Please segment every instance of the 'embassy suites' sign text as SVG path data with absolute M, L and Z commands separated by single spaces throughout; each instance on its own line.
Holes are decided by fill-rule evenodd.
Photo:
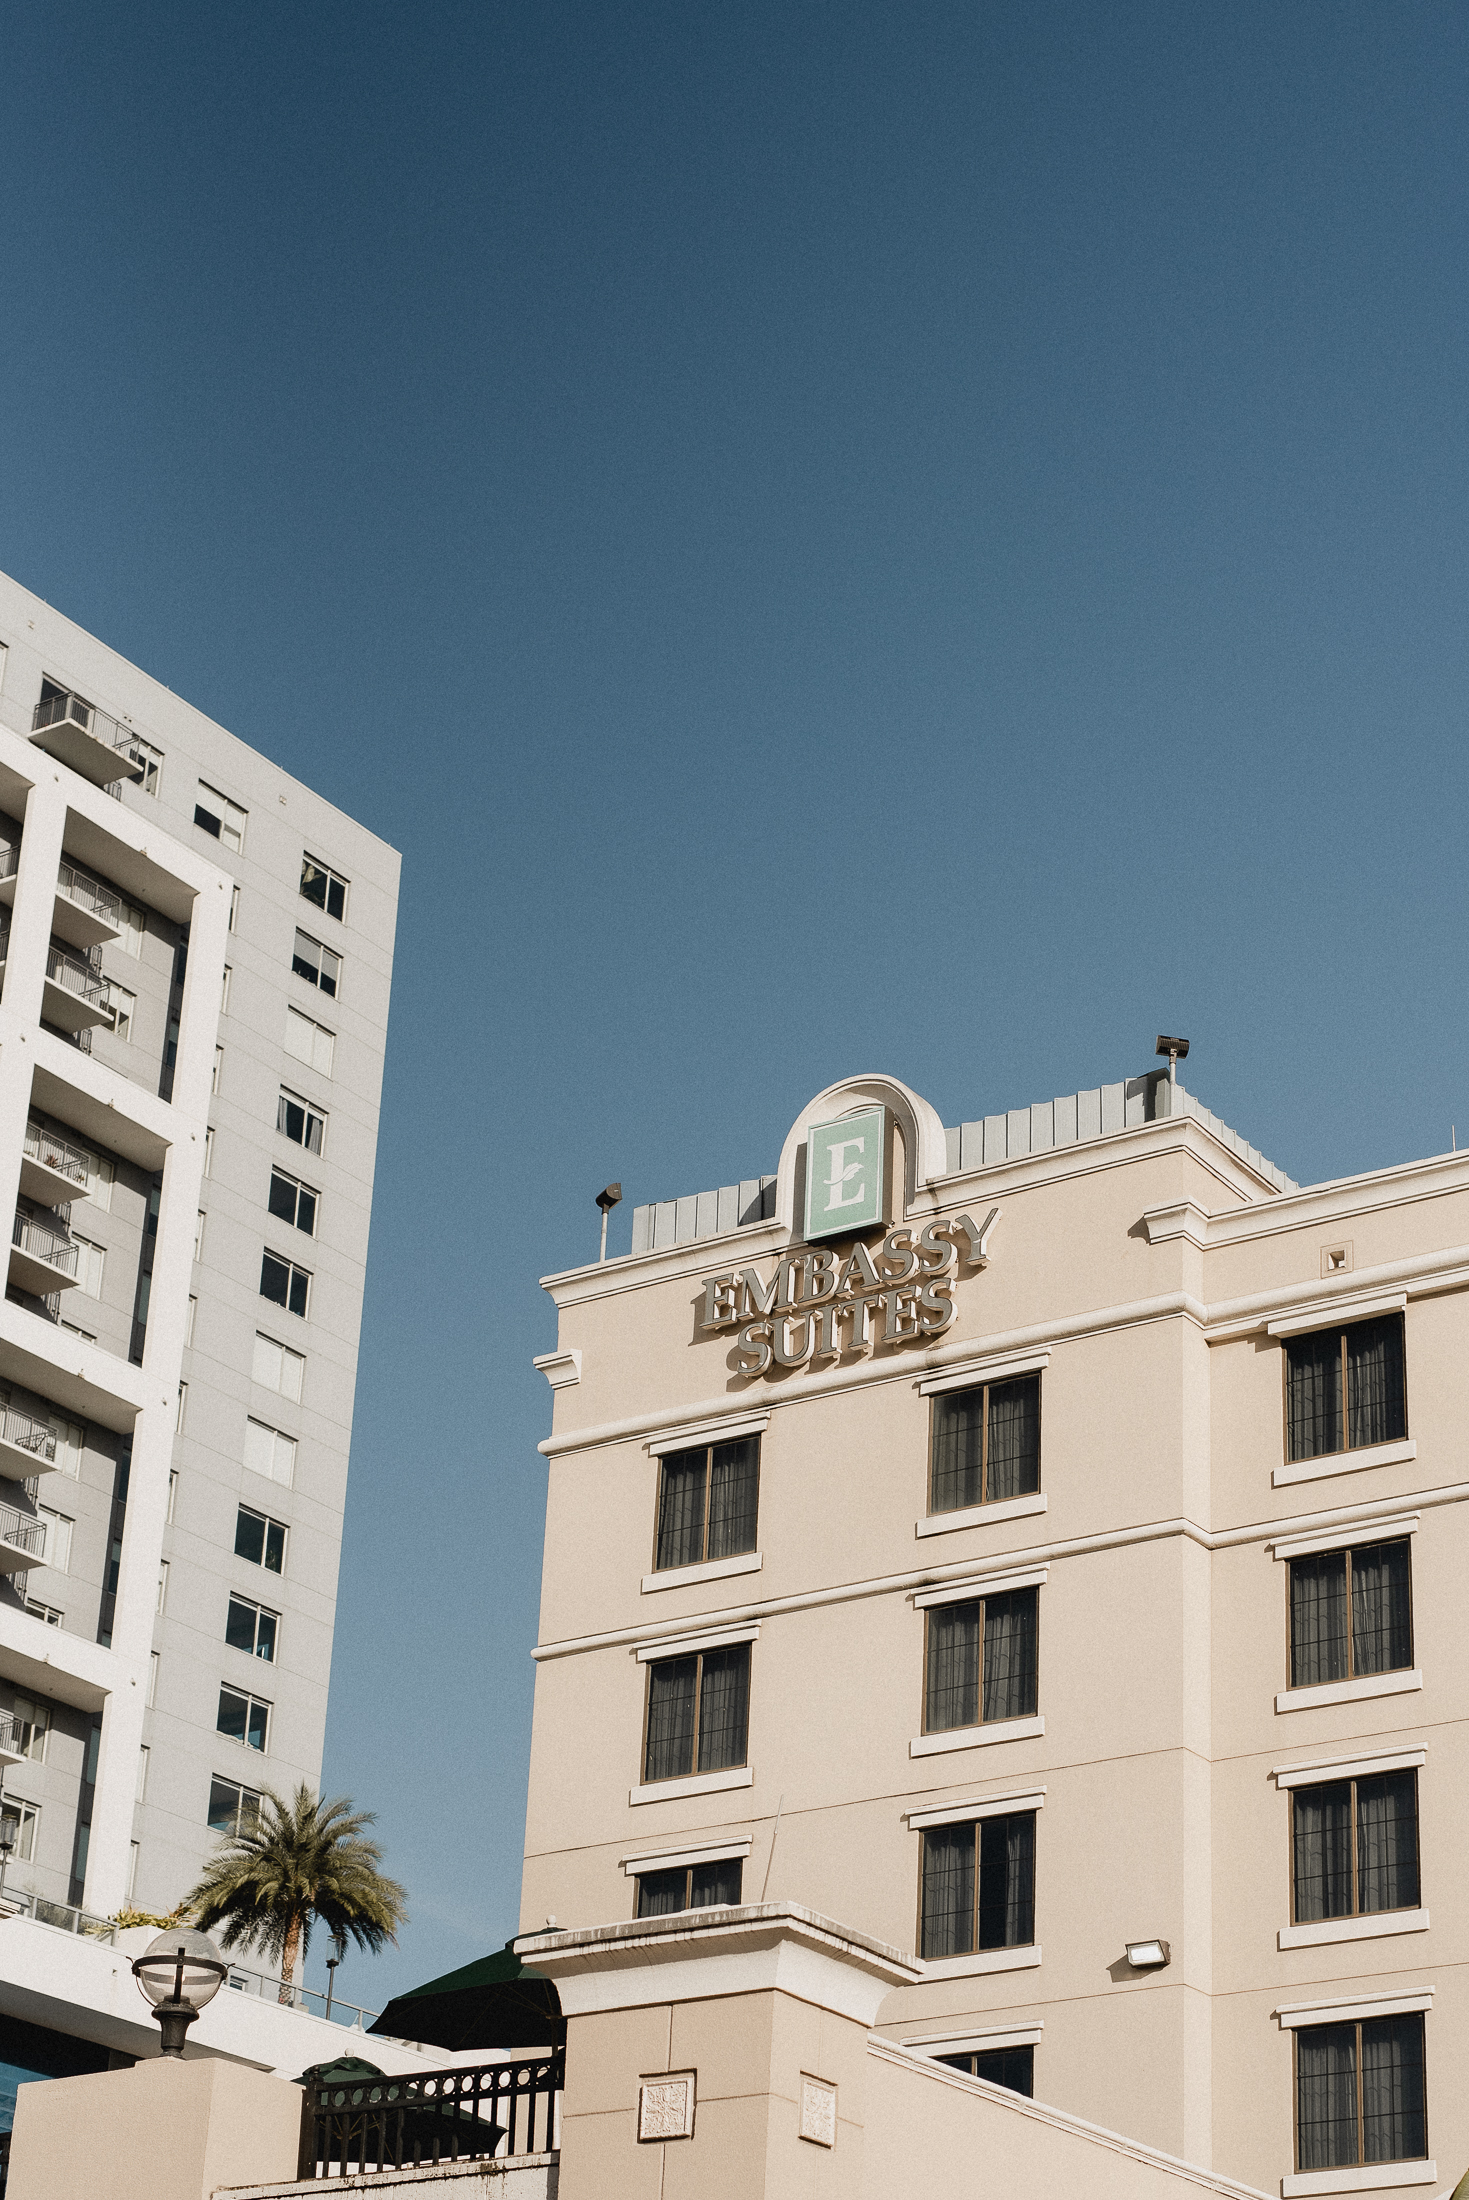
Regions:
M 706 1280 L 698 1328 L 705 1333 L 738 1326 L 736 1353 L 740 1372 L 754 1377 L 773 1367 L 796 1367 L 813 1358 L 929 1339 L 942 1333 L 956 1317 L 952 1288 L 955 1266 L 983 1264 L 985 1240 L 1000 1210 L 994 1206 L 980 1225 L 966 1214 L 913 1229 L 895 1226 L 871 1252 L 859 1239 L 842 1262 L 834 1248 L 801 1244 L 781 1257 L 768 1277 L 752 1266 Z

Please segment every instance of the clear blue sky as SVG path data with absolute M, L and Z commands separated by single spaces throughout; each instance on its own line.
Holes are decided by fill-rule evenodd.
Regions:
M 955 1121 L 1140 1071 L 1159 1027 L 1191 1036 L 1190 1085 L 1291 1174 L 1308 1181 L 1443 1149 L 1469 1126 L 1469 1045 L 1463 1012 L 1469 282 L 1469 13 L 1461 7 L 1231 0 L 758 5 L 95 5 L 33 2 L 8 16 L 2 164 L 0 564 L 402 847 L 403 906 L 325 1778 L 373 1809 L 414 1913 L 397 1955 L 349 1962 L 342 1987 L 374 2002 L 505 1939 L 516 1920 L 550 1394 L 529 1363 L 555 1336 L 536 1278 L 593 1252 L 598 1186 L 624 1181 L 612 1246 L 626 1248 L 631 1205 L 766 1172 L 810 1093 L 851 1070 L 893 1070 Z

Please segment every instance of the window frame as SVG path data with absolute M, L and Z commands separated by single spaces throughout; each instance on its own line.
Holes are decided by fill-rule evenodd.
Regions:
M 923 1736 L 963 1733 L 985 1725 L 998 1726 L 1009 1724 L 1013 1719 L 1029 1719 L 1039 1716 L 1040 1674 L 1040 1583 L 1023 1582 L 1007 1589 L 981 1590 L 973 1596 L 954 1597 L 923 1608 L 924 1636 L 919 1734 Z M 983 1715 L 984 1695 L 984 1646 L 988 1623 L 987 1608 L 991 1595 L 1009 1596 L 1026 1593 L 1035 1599 L 1035 1705 L 1031 1711 L 1008 1714 L 1004 1719 L 986 1720 Z M 937 1612 L 950 1612 L 970 1603 L 981 1606 L 980 1646 L 977 1715 L 974 1720 L 948 1727 L 928 1726 L 930 1665 L 932 1642 L 932 1621 Z
M 201 778 L 197 781 L 193 820 L 194 827 L 205 831 L 206 835 L 234 853 L 243 853 L 248 826 L 249 810 L 235 802 L 222 791 Z M 222 807 L 217 818 L 213 809 L 199 799 L 206 795 Z M 238 833 L 234 841 L 226 837 L 227 828 Z M 238 826 L 234 825 L 231 813 L 238 819 Z
M 294 1026 L 305 1026 L 311 1034 L 312 1053 L 309 1057 L 300 1054 L 283 1039 L 283 1051 L 287 1058 L 330 1080 L 334 1080 L 336 1030 L 325 1026 L 295 1006 L 293 1002 L 287 1002 L 285 1032 L 289 1035 Z M 327 1063 L 324 1067 L 318 1057 L 321 1040 L 326 1040 Z
M 267 1210 L 273 1218 L 315 1240 L 317 1234 L 315 1226 L 318 1217 L 321 1198 L 320 1190 L 309 1185 L 272 1161 L 270 1168 L 271 1179 L 267 1199 Z M 277 1178 L 293 1192 L 292 1213 L 288 1218 L 272 1202 Z M 299 1220 L 302 1197 L 311 1201 L 311 1220 L 309 1226 Z
M 244 1829 L 244 1809 L 247 1801 L 254 1806 L 251 1816 L 257 1818 L 262 1797 L 260 1792 L 251 1790 L 240 1780 L 211 1773 L 211 1801 L 215 1787 L 231 1790 L 236 1798 L 233 1828 L 228 1829 L 215 1827 L 213 1819 L 206 1807 L 205 1826 L 228 1837 L 236 1840 Z
M 339 951 L 332 949 L 297 925 L 294 935 L 291 969 L 292 975 L 312 985 L 324 998 L 340 1000 L 343 957 Z M 300 946 L 302 942 L 316 954 L 315 970 L 302 965 L 310 963 L 310 957 L 301 955 Z M 336 969 L 328 981 L 324 964 L 329 957 Z
M 227 1596 L 226 1632 L 225 1639 L 226 1646 L 236 1649 L 256 1662 L 276 1665 L 281 1616 L 279 1612 L 231 1588 Z M 252 1633 L 252 1646 L 247 1652 L 241 1644 L 230 1642 L 229 1630 L 230 1606 L 237 1606 L 253 1614 Z M 263 1654 L 260 1648 L 260 1621 L 267 1618 L 271 1623 L 269 1654 Z
M 666 1656 L 646 1661 L 639 1785 L 666 1787 L 670 1782 L 692 1778 L 716 1777 L 723 1772 L 746 1769 L 750 1762 L 750 1712 L 753 1694 L 753 1641 L 735 1643 L 706 1643 L 696 1650 L 670 1651 Z M 743 1650 L 746 1658 L 746 1694 L 744 1748 L 741 1758 L 703 1773 L 699 1769 L 704 1661 L 710 1654 L 723 1654 L 731 1650 Z M 661 1666 L 680 1663 L 691 1657 L 695 1664 L 692 1723 L 690 1730 L 690 1762 L 688 1770 L 648 1777 L 648 1747 L 654 1672 Z
M 1364 1918 L 1386 1918 L 1413 1913 L 1423 1907 L 1420 1791 L 1417 1766 L 1394 1766 L 1388 1773 L 1355 1771 L 1333 1776 L 1323 1768 L 1322 1778 L 1292 1786 L 1285 1793 L 1288 1815 L 1288 1911 L 1291 1927 L 1344 1924 Z M 1414 1865 L 1417 1894 L 1413 1902 L 1390 1909 L 1363 1910 L 1360 1905 L 1361 1868 L 1359 1859 L 1357 1786 L 1361 1780 L 1407 1776 L 1413 1781 Z M 1350 1828 L 1352 1909 L 1319 1919 L 1302 1919 L 1297 1916 L 1296 1813 L 1297 1797 L 1335 1786 L 1350 1787 Z
M 1293 2158 L 1297 2175 L 1329 2176 L 1333 2171 L 1360 2168 L 1388 2168 L 1392 2163 L 1430 2160 L 1426 2025 L 1424 2010 L 1408 2010 L 1386 2020 L 1372 2015 L 1314 2024 L 1292 2024 L 1292 2116 Z M 1418 2155 L 1389 2157 L 1385 2162 L 1368 2164 L 1363 2161 L 1364 2126 L 1362 2032 L 1364 2025 L 1380 2021 L 1401 2021 L 1401 2017 L 1416 2018 L 1422 2045 L 1424 2151 Z M 1314 2171 L 1301 2171 L 1302 2144 L 1300 2044 L 1303 2031 L 1351 2031 L 1354 2035 L 1354 2066 L 1356 2101 L 1356 2154 L 1353 2163 L 1332 2164 Z
M 650 1572 L 655 1575 L 675 1574 L 689 1567 L 723 1563 L 753 1556 L 759 1551 L 759 1518 L 761 1475 L 761 1435 L 758 1430 L 741 1437 L 712 1439 L 701 1446 L 696 1444 L 659 1454 Z M 724 1554 L 720 1559 L 711 1560 L 708 1555 L 710 1524 L 709 1498 L 712 1479 L 713 1452 L 727 1443 L 753 1442 L 755 1446 L 754 1478 L 755 1492 L 753 1539 L 745 1550 Z M 659 1549 L 666 1476 L 670 1461 L 687 1458 L 701 1448 L 704 1453 L 704 1482 L 701 1557 L 660 1566 Z
M 237 1500 L 237 1518 L 235 1536 L 231 1547 L 233 1556 L 239 1558 L 240 1562 L 258 1566 L 263 1573 L 272 1573 L 279 1579 L 285 1579 L 288 1555 L 290 1530 L 288 1524 Z M 262 1556 L 257 1561 L 239 1550 L 240 1521 L 242 1516 L 262 1524 Z M 280 1566 L 274 1569 L 269 1563 L 270 1533 L 271 1527 L 280 1530 Z
M 1347 1542 L 1321 1550 L 1296 1551 L 1285 1559 L 1285 1655 L 1286 1693 L 1323 1687 L 1340 1687 L 1360 1681 L 1386 1681 L 1392 1674 L 1413 1672 L 1416 1649 L 1416 1618 L 1414 1589 L 1413 1534 L 1409 1531 L 1399 1535 L 1371 1537 L 1355 1543 Z M 1408 1556 L 1408 1660 L 1405 1665 L 1386 1668 L 1377 1673 L 1359 1674 L 1355 1672 L 1355 1639 L 1352 1570 L 1356 1551 L 1380 1551 L 1386 1543 L 1404 1542 Z M 1344 1592 L 1346 1615 L 1347 1672 L 1336 1682 L 1296 1682 L 1292 1620 L 1294 1605 L 1294 1567 L 1301 1562 L 1340 1555 L 1346 1560 Z
M 270 1756 L 270 1738 L 273 1721 L 273 1701 L 257 1696 L 253 1690 L 241 1688 L 225 1679 L 220 1683 L 217 1713 L 216 1737 L 229 1739 L 263 1757 Z M 227 1695 L 245 1704 L 245 1732 L 243 1736 L 233 1735 L 219 1723 Z M 263 1739 L 258 1747 L 249 1737 L 257 1710 L 264 1712 Z
M 279 1307 L 297 1318 L 309 1321 L 314 1271 L 308 1270 L 266 1246 L 263 1250 L 259 1294 L 268 1303 Z M 265 1290 L 265 1263 L 270 1259 L 287 1270 L 287 1297 L 283 1302 Z M 299 1309 L 290 1302 L 297 1277 L 305 1279 L 304 1303 Z
M 1351 1403 L 1347 1377 L 1346 1341 L 1349 1331 L 1395 1319 L 1400 1329 L 1402 1382 L 1402 1435 L 1379 1440 L 1387 1443 L 1408 1442 L 1410 1433 L 1408 1366 L 1405 1311 L 1399 1307 L 1386 1312 L 1368 1313 L 1337 1323 L 1327 1322 L 1318 1327 L 1281 1336 L 1282 1462 L 1287 1466 L 1308 1465 L 1315 1461 L 1350 1457 L 1353 1452 L 1374 1449 L 1377 1443 L 1353 1445 L 1348 1440 L 1338 1450 L 1296 1456 L 1291 1449 L 1290 1382 L 1292 1348 L 1335 1333 L 1340 1341 L 1341 1365 L 1341 1409 L 1343 1437 L 1350 1437 Z
M 320 859 L 303 850 L 297 897 L 307 899 L 310 905 L 337 922 L 345 923 L 351 882 Z M 308 865 L 326 881 L 322 899 L 319 903 L 307 890 L 306 875 Z M 331 888 L 334 883 L 341 888 L 341 909 L 334 912 L 330 907 Z
M 634 1918 L 693 1914 L 696 1908 L 701 1911 L 741 1906 L 744 1900 L 743 1876 L 745 1857 L 720 1857 L 700 1860 L 682 1865 L 662 1866 L 649 1865 L 648 1869 L 634 1874 Z M 696 1871 L 733 1867 L 740 1879 L 740 1892 L 732 1900 L 695 1906 L 692 1901 L 692 1878 Z M 667 1876 L 680 1870 L 684 1875 L 686 1900 L 673 1912 L 644 1912 L 641 1904 L 644 1879 Z
M 301 1151 L 320 1158 L 323 1154 L 329 1121 L 329 1111 L 310 1101 L 282 1083 L 278 1089 L 275 1135 L 285 1136 L 288 1143 L 299 1146 Z M 294 1139 L 281 1120 L 283 1108 L 288 1111 L 294 1107 L 301 1112 L 303 1120 L 303 1136 L 301 1140 Z M 318 1125 L 320 1134 L 314 1148 L 309 1142 L 309 1131 L 313 1121 Z
M 1043 1370 L 1032 1367 L 934 1391 L 929 1397 L 930 1415 L 928 1469 L 925 1502 L 927 1516 L 933 1520 L 995 1504 L 1015 1503 L 1042 1491 L 1043 1415 Z M 1022 1382 L 1034 1382 L 1036 1390 L 1036 1480 L 1034 1492 L 1019 1492 L 1012 1498 L 991 1498 L 988 1494 L 989 1468 L 990 1392 Z M 957 1398 L 971 1395 L 979 1390 L 983 1397 L 983 1422 L 979 1500 L 940 1508 L 935 1505 L 935 1484 L 941 1412 Z
M 945 1814 L 938 1822 L 918 1827 L 916 1910 L 917 1934 L 915 1945 L 924 1964 L 972 1963 L 1018 1948 L 1039 1948 L 1036 1889 L 1038 1880 L 1040 1810 L 1036 1801 L 1016 1799 L 1016 1808 L 988 1806 L 972 1816 L 961 1809 L 953 1818 Z M 1017 1816 L 1029 1816 L 1032 1820 L 1030 1905 L 1032 1934 L 1028 1941 L 1008 1942 L 987 1948 L 979 1944 L 979 1921 L 982 1899 L 982 1827 L 993 1820 L 1004 1821 Z M 930 1835 L 951 1831 L 955 1826 L 968 1828 L 974 1841 L 972 1948 L 949 1957 L 929 1957 L 922 1954 L 926 1936 L 925 1889 L 927 1846 Z

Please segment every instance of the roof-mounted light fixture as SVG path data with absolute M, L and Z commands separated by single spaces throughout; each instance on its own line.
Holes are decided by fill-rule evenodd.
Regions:
M 596 1196 L 596 1203 L 601 1210 L 601 1232 L 599 1260 L 605 1262 L 608 1218 L 612 1208 L 621 1202 L 622 1194 L 620 1181 L 606 1185 Z
M 1159 1034 L 1155 1040 L 1155 1055 L 1168 1057 L 1170 1085 L 1176 1082 L 1176 1061 L 1187 1057 L 1189 1050 L 1189 1041 L 1185 1038 Z

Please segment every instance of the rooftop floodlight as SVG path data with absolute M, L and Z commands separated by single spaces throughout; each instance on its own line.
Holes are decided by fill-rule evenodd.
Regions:
M 1176 1082 L 1176 1061 L 1185 1058 L 1189 1052 L 1189 1041 L 1185 1038 L 1159 1034 L 1155 1042 L 1155 1055 L 1169 1057 L 1169 1083 Z
M 1126 1944 L 1127 1961 L 1134 1970 L 1149 1970 L 1167 1966 L 1170 1961 L 1170 1944 L 1165 1940 L 1154 1938 Z
M 601 1234 L 599 1260 L 605 1261 L 608 1219 L 611 1209 L 621 1201 L 622 1193 L 620 1181 L 606 1185 L 596 1196 L 596 1203 L 601 1210 Z
M 227 1977 L 229 1970 L 214 1942 L 201 1932 L 185 1928 L 169 1928 L 155 1938 L 131 1966 L 140 1990 L 152 2005 L 162 2034 L 161 2054 L 181 2058 L 187 2030 Z

